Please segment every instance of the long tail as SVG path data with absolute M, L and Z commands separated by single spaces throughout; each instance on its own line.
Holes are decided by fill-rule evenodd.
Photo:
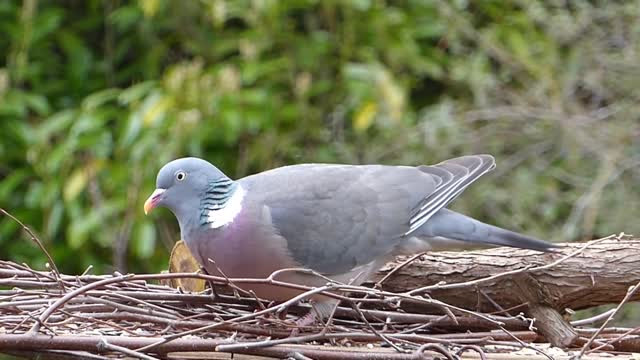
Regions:
M 441 209 L 435 214 L 417 231 L 416 235 L 421 238 L 431 239 L 451 239 L 473 244 L 485 244 L 528 249 L 546 252 L 551 251 L 558 246 L 551 243 L 484 223 L 459 213 L 446 209 Z M 451 247 L 459 247 L 459 242 L 452 240 Z M 443 241 L 438 241 L 439 245 L 446 247 L 446 240 L 443 245 Z

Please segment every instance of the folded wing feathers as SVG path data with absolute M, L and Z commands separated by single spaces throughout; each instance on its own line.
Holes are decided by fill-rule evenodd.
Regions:
M 449 160 L 433 166 L 424 166 L 420 167 L 421 171 L 428 173 L 439 179 L 436 188 L 413 212 L 409 222 L 410 228 L 404 235 L 408 235 L 417 229 L 425 223 L 439 210 L 444 207 L 457 197 L 464 189 L 481 176 L 495 168 L 495 162 L 492 156 L 488 155 L 477 155 L 473 156 L 466 156 Z

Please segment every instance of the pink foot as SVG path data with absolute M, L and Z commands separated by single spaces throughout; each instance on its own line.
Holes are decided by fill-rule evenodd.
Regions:
M 298 319 L 297 319 L 295 323 L 297 327 L 304 327 L 312 325 L 316 322 L 316 316 L 314 310 L 310 310 L 308 313 Z

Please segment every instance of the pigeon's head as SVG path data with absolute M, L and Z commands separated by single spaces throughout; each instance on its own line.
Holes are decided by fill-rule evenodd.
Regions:
M 172 211 L 180 221 L 182 216 L 186 216 L 194 210 L 199 209 L 201 196 L 206 190 L 210 183 L 223 179 L 227 179 L 226 175 L 207 161 L 197 158 L 190 157 L 173 160 L 161 168 L 157 176 L 156 183 L 156 188 L 146 201 L 144 205 L 144 211 L 146 215 L 153 209 L 157 207 L 165 207 Z

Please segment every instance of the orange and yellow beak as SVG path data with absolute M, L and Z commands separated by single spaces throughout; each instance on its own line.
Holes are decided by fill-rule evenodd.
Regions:
M 155 208 L 162 199 L 162 196 L 166 190 L 164 189 L 155 189 L 154 191 L 145 202 L 144 205 L 144 211 L 145 215 Z

